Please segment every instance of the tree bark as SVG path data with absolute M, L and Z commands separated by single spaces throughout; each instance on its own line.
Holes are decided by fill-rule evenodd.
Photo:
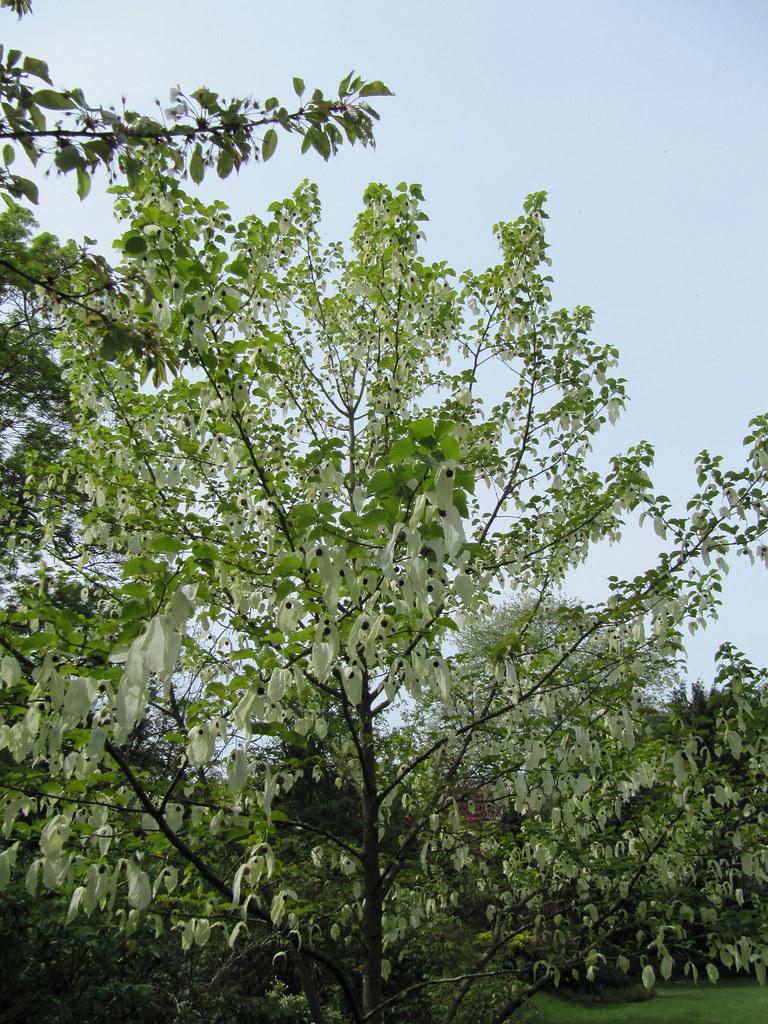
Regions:
M 384 1015 L 380 1007 L 382 1000 L 382 954 L 383 938 L 382 929 L 383 889 L 380 868 L 380 852 L 378 822 L 378 804 L 375 741 L 369 696 L 366 691 L 361 709 L 361 745 L 363 780 L 362 788 L 364 900 L 362 930 L 364 949 L 363 994 L 363 1012 L 367 1024 L 381 1024 Z
M 301 953 L 295 955 L 294 962 L 297 974 L 313 1018 L 314 1024 L 325 1024 L 325 1016 L 312 976 L 312 968 Z

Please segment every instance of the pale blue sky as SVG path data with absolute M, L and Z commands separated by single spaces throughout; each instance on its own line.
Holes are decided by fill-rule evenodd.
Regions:
M 320 183 L 329 237 L 346 237 L 367 181 L 419 181 L 424 185 L 429 215 L 427 255 L 478 268 L 496 259 L 490 225 L 516 216 L 527 191 L 548 190 L 556 302 L 595 308 L 597 335 L 619 346 L 633 404 L 599 450 L 603 455 L 645 437 L 657 446 L 657 485 L 682 502 L 692 485 L 691 456 L 705 446 L 737 461 L 748 419 L 768 407 L 764 296 L 768 231 L 766 112 L 768 105 L 768 5 L 760 0 L 555 0 L 495 2 L 290 2 L 167 0 L 35 0 L 35 14 L 19 23 L 7 12 L 0 14 L 3 41 L 47 60 L 59 85 L 81 85 L 93 102 L 117 101 L 124 92 L 134 108 L 146 108 L 155 96 L 166 102 L 170 85 L 208 85 L 227 95 L 290 96 L 293 74 L 331 91 L 349 68 L 386 80 L 397 96 L 378 102 L 382 117 L 376 153 L 346 150 L 327 165 L 283 139 L 274 162 L 208 188 L 227 199 L 237 212 L 259 211 L 307 175 Z M 765 621 L 768 587 L 765 570 L 743 567 L 731 577 L 721 624 L 691 644 L 691 674 L 708 677 L 716 643 L 730 638 L 757 661 L 768 661 Z M 75 199 L 72 183 L 52 182 L 43 192 L 40 223 L 63 236 L 112 237 L 108 202 L 98 181 L 85 205 Z M 652 545 L 639 540 L 601 553 L 571 586 L 573 596 L 600 597 L 602 576 L 638 570 Z

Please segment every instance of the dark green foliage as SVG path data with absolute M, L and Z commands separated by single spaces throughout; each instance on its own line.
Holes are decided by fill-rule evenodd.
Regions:
M 606 963 L 596 968 L 592 981 L 580 976 L 578 980 L 566 975 L 560 988 L 552 991 L 564 998 L 589 1005 L 605 1005 L 632 1002 L 643 1002 L 655 997 L 656 989 L 647 989 L 642 983 L 638 975 L 626 974 L 613 965 Z
M 0 912 L 0 1019 L 6 1024 L 34 1021 L 38 1024 L 182 1024 L 309 1024 L 310 1018 L 303 997 L 295 994 L 297 988 L 289 969 L 271 963 L 271 953 L 255 944 L 244 945 L 233 953 L 222 943 L 212 941 L 206 948 L 182 952 L 176 932 L 155 937 L 147 930 L 127 939 L 106 920 L 80 918 L 65 928 L 61 927 L 67 902 L 57 895 L 45 894 L 32 900 L 18 884 L 4 891 Z M 329 1024 L 339 1019 L 330 1015 Z
M 43 478 L 47 467 L 56 465 L 69 442 L 70 411 L 68 393 L 51 348 L 55 324 L 50 311 L 29 278 L 47 279 L 64 275 L 78 257 L 74 245 L 61 246 L 51 234 L 32 235 L 36 224 L 29 212 L 14 206 L 0 215 L 0 523 L 5 534 L 14 536 L 16 546 L 4 545 L 0 549 L 0 564 L 3 574 L 0 592 L 8 592 L 9 584 L 23 571 L 25 553 L 40 540 L 36 495 L 27 480 Z M 71 524 L 64 522 L 63 535 L 68 534 Z

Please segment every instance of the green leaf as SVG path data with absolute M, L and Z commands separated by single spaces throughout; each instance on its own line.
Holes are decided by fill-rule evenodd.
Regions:
M 173 554 L 177 554 L 184 549 L 184 545 L 176 538 L 168 536 L 160 536 L 152 540 L 149 545 L 149 551 L 154 553 Z
M 381 80 L 375 80 L 365 84 L 360 90 L 359 94 L 361 97 L 382 96 L 390 96 L 394 94 L 390 90 Z
M 39 195 L 37 185 L 28 179 L 17 175 L 11 175 L 11 191 L 13 195 L 26 197 L 32 204 L 37 204 L 39 200 Z
M 277 722 L 263 723 L 255 722 L 251 724 L 251 731 L 256 734 L 268 736 L 277 737 L 286 742 L 304 749 L 308 746 L 305 738 L 281 723 Z
M 82 157 L 78 148 L 74 145 L 68 144 L 57 152 L 55 158 L 55 164 L 62 172 L 67 173 L 80 165 L 82 161 Z
M 399 488 L 399 484 L 396 474 L 390 471 L 384 470 L 380 470 L 373 475 L 368 485 L 369 488 L 372 493 L 378 495 L 396 493 Z
M 281 600 L 295 591 L 295 582 L 289 577 L 284 577 L 275 587 L 275 594 L 277 599 Z
M 455 486 L 463 489 L 473 494 L 475 489 L 475 478 L 473 473 L 471 470 L 463 469 L 459 469 L 456 471 L 455 482 Z
M 300 99 L 303 94 L 305 89 L 305 84 L 302 78 L 298 77 L 293 77 L 293 87 L 296 94 Z
M 15 158 L 15 151 L 11 144 L 6 144 L 3 149 L 3 157 L 5 166 L 10 166 L 13 162 Z
M 354 76 L 354 71 L 351 71 L 339 82 L 338 93 L 342 98 L 349 94 L 351 82 Z
M 440 449 L 447 459 L 458 460 L 461 454 L 461 450 L 458 442 L 454 436 L 447 434 L 440 441 Z
M 233 169 L 234 161 L 232 153 L 227 149 L 221 149 L 217 161 L 216 168 L 218 176 L 222 179 L 227 178 Z
M 143 167 L 142 162 L 136 158 L 131 156 L 126 156 L 125 161 L 125 171 L 129 184 L 134 185 L 138 180 Z
M 128 237 L 123 244 L 123 251 L 129 255 L 143 255 L 147 250 L 147 243 L 146 239 L 143 235 L 135 234 Z
M 219 558 L 219 550 L 211 544 L 196 541 L 192 545 L 192 553 L 195 558 L 199 560 L 207 560 L 214 561 Z
M 295 555 L 291 555 L 282 559 L 275 565 L 274 572 L 275 576 L 297 573 L 301 568 L 303 564 L 303 560 L 299 557 Z
M 42 60 L 28 56 L 23 60 L 23 69 L 30 74 L 50 84 L 51 82 L 48 66 L 46 62 Z
M 109 361 L 116 359 L 120 354 L 136 348 L 141 339 L 140 335 L 119 325 L 115 324 L 107 331 L 102 340 L 100 352 L 103 358 Z
M 203 180 L 205 170 L 202 149 L 199 143 L 195 147 L 189 165 L 189 172 L 193 181 L 198 184 Z
M 265 134 L 262 146 L 262 160 L 266 162 L 274 154 L 278 141 L 278 136 L 276 130 L 270 127 Z
M 156 575 L 167 575 L 168 567 L 166 563 L 159 563 L 146 557 L 140 556 L 126 560 L 122 567 L 123 578 L 126 579 L 133 577 L 142 577 Z
M 322 156 L 327 161 L 331 154 L 331 145 L 330 140 L 326 133 L 321 129 L 311 129 L 312 139 L 312 145 Z
M 69 95 L 50 89 L 42 89 L 34 93 L 32 97 L 33 101 L 39 106 L 47 109 L 58 110 L 66 110 L 77 109 L 77 104 Z
M 197 101 L 205 109 L 211 111 L 219 110 L 220 106 L 218 102 L 218 94 L 204 87 L 191 92 L 191 97 Z
M 407 427 L 409 435 L 417 440 L 421 440 L 427 437 L 435 435 L 435 426 L 433 421 L 430 417 L 425 417 L 411 422 Z
M 392 445 L 389 452 L 388 459 L 390 463 L 399 463 L 415 453 L 415 446 L 413 442 L 410 438 L 398 438 Z
M 124 336 L 126 332 L 120 327 L 114 326 L 105 335 L 101 343 L 100 353 L 103 358 L 110 361 L 115 358 L 128 347 L 124 342 Z
M 76 170 L 77 186 L 77 194 L 81 200 L 85 199 L 89 192 L 91 187 L 91 179 L 89 174 L 84 167 L 78 166 Z

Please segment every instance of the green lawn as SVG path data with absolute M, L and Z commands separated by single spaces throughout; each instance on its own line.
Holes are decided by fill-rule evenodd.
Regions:
M 644 1002 L 590 1007 L 563 1000 L 548 994 L 539 994 L 533 1001 L 538 1012 L 534 1018 L 535 1024 L 760 1024 L 768 1021 L 768 986 L 764 988 L 752 982 L 722 982 L 715 986 L 706 983 L 658 985 L 656 998 Z

